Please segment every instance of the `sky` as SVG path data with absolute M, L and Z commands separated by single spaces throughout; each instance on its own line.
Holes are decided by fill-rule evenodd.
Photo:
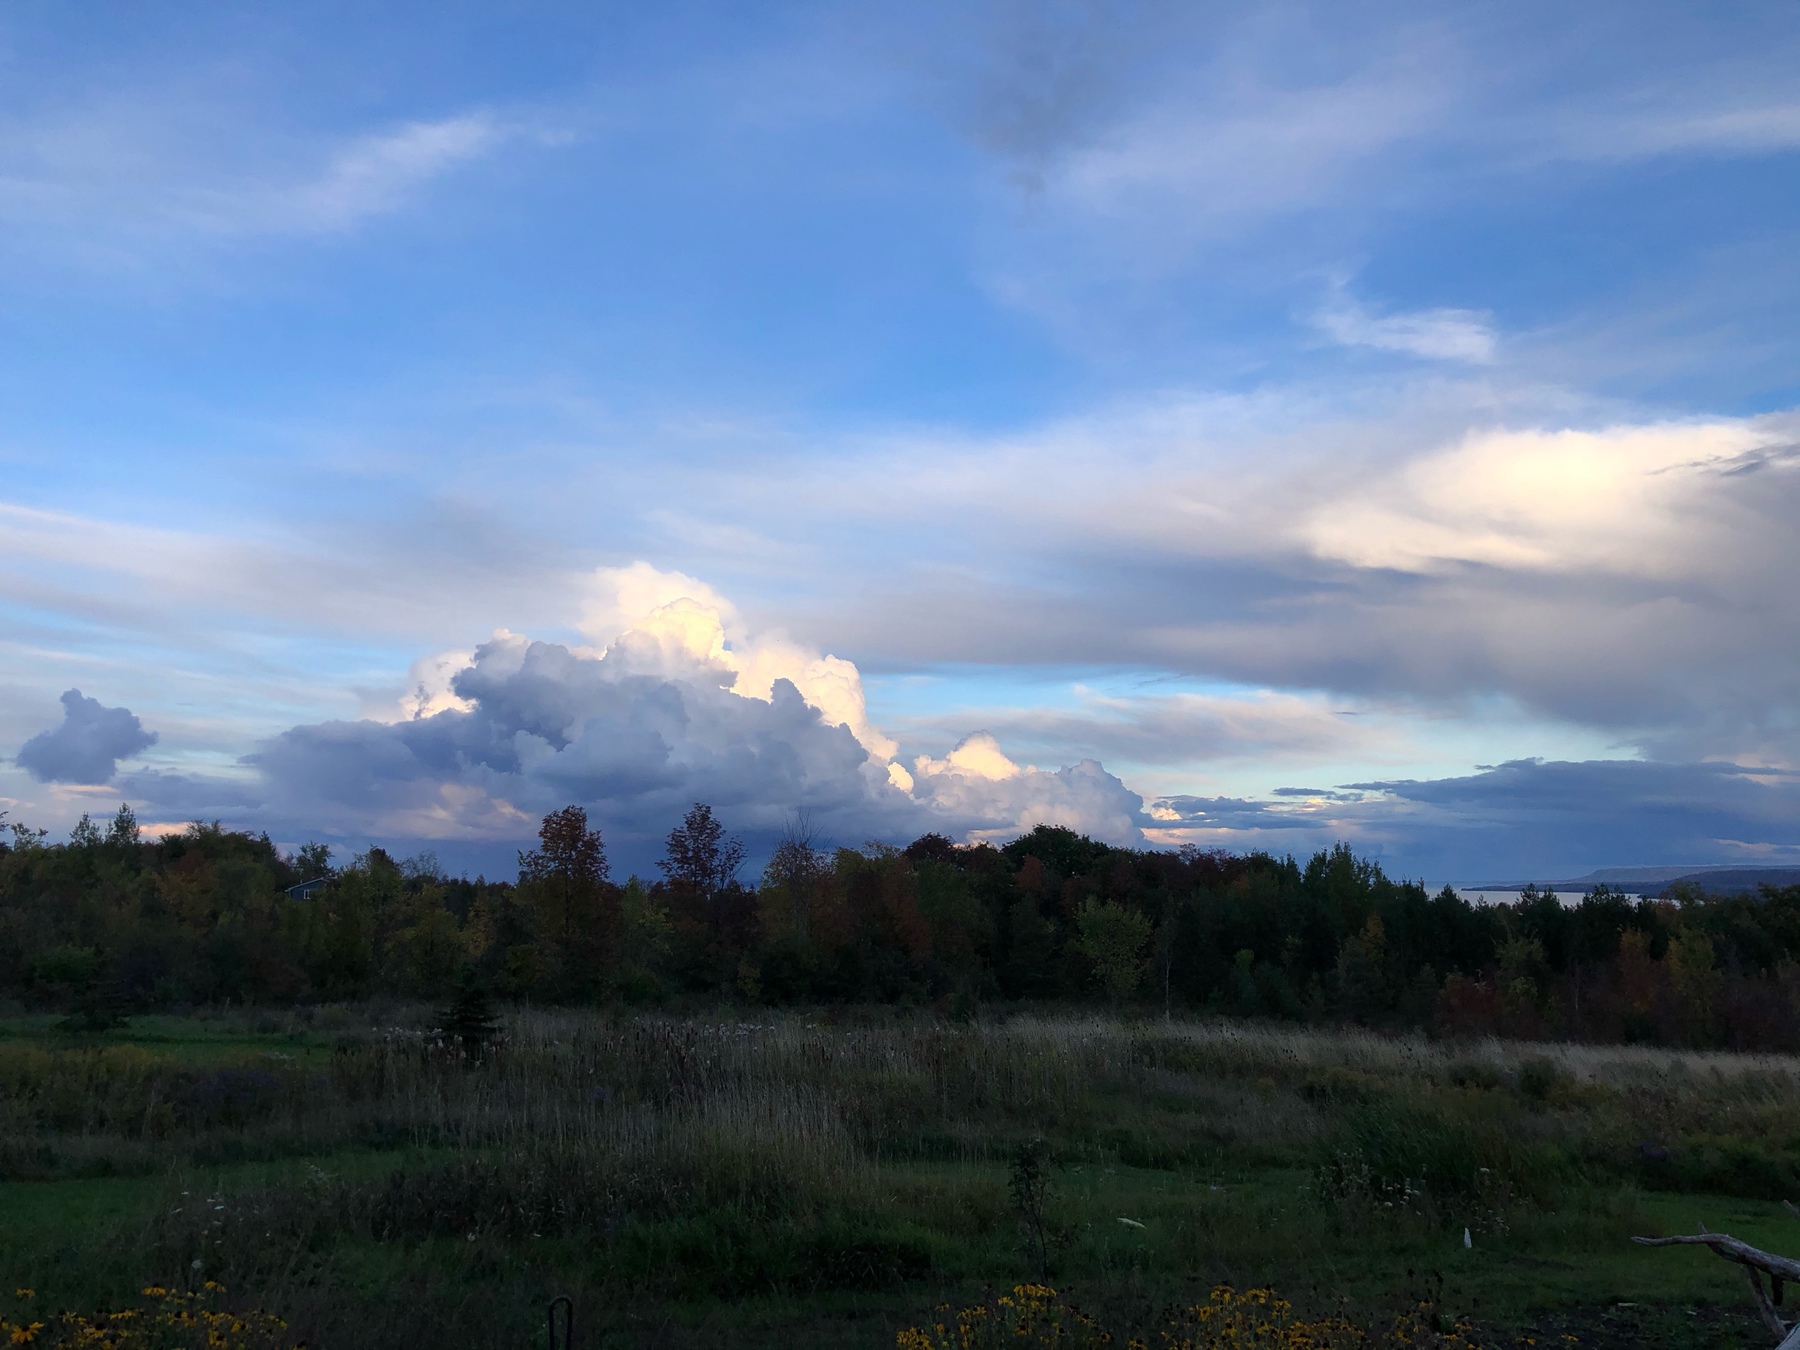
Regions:
M 1800 863 L 1800 10 L 1789 4 L 980 4 L 54 5 L 0 13 L 0 808 L 54 837 L 127 801 L 154 832 L 205 819 L 352 853 L 373 844 L 503 876 L 548 809 L 585 805 L 622 869 L 647 870 L 686 805 L 706 800 L 757 848 L 798 824 L 826 843 L 1007 838 L 1044 820 L 1126 845 L 1307 853 L 1340 840 L 1433 887 L 1645 864 Z

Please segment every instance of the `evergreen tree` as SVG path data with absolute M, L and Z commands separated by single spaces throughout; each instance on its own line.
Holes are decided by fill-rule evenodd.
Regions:
M 445 1036 L 457 1042 L 465 1054 L 472 1058 L 480 1059 L 501 1034 L 501 1026 L 494 1012 L 485 987 L 472 972 L 465 972 L 458 993 L 448 1008 L 440 1013 L 440 1029 Z

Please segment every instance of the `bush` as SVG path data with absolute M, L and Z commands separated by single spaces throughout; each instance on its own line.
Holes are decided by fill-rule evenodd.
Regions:
M 1328 1142 L 1314 1171 L 1314 1194 L 1340 1217 L 1363 1220 L 1378 1215 L 1413 1214 L 1436 1224 L 1464 1224 L 1486 1232 L 1505 1228 L 1507 1209 L 1543 1188 L 1555 1171 L 1554 1160 L 1510 1140 L 1503 1121 L 1408 1105 L 1392 1104 L 1352 1108 L 1337 1136 Z
M 1516 1085 L 1521 1095 L 1530 1101 L 1542 1103 L 1549 1099 L 1563 1078 L 1562 1072 L 1555 1063 L 1547 1058 L 1539 1056 L 1528 1060 L 1521 1064 L 1516 1073 Z
M 1761 1200 L 1800 1200 L 1800 1152 L 1791 1143 L 1785 1148 L 1775 1142 L 1726 1136 L 1689 1139 L 1671 1149 L 1640 1149 L 1637 1170 L 1642 1182 L 1653 1189 L 1718 1194 Z

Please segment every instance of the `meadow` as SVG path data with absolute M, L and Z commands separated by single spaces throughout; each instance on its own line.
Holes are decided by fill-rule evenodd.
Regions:
M 107 1034 L 75 1035 L 47 1016 L 0 1019 L 0 1285 L 34 1292 L 0 1314 L 12 1320 L 133 1305 L 143 1287 L 221 1285 L 225 1304 L 274 1312 L 315 1348 L 541 1345 L 544 1304 L 564 1291 L 574 1297 L 580 1345 L 892 1347 L 897 1332 L 1022 1281 L 1042 1281 L 1124 1335 L 1155 1334 L 1165 1307 L 1205 1301 L 1213 1284 L 1274 1285 L 1301 1313 L 1370 1315 L 1420 1296 L 1473 1319 L 1492 1343 L 1575 1334 L 1583 1345 L 1763 1345 L 1739 1272 L 1703 1251 L 1637 1249 L 1629 1236 L 1721 1228 L 1771 1250 L 1800 1251 L 1800 1224 L 1779 1202 L 1800 1197 L 1800 1059 L 1667 1049 L 1411 1039 L 1263 1024 L 1014 1014 L 958 1023 L 907 1012 L 681 1017 L 519 1010 L 504 1016 L 504 1040 L 474 1054 L 436 1032 L 431 1008 L 394 1003 L 137 1019 Z

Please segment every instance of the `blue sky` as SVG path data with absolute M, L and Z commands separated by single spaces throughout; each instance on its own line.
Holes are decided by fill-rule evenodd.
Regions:
M 848 844 L 928 828 L 994 838 L 1044 817 L 1131 842 L 1306 850 L 1342 837 L 1433 883 L 1646 862 L 1800 861 L 1795 509 L 1800 503 L 1800 16 L 1791 6 L 1181 5 L 162 7 L 24 5 L 0 18 L 0 809 L 56 831 L 123 798 L 160 825 L 201 815 L 350 849 L 375 841 L 498 868 L 545 808 L 584 801 L 627 861 L 647 860 L 681 802 L 702 796 L 757 839 L 803 809 Z

